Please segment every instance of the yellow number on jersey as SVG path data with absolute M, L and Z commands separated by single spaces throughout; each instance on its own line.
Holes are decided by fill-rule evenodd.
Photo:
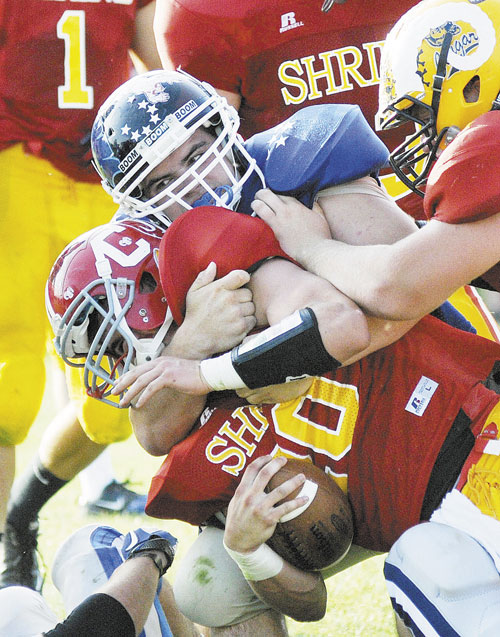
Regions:
M 316 377 L 304 398 L 277 405 L 272 411 L 275 430 L 280 436 L 304 447 L 326 455 L 333 460 L 338 461 L 345 457 L 350 451 L 359 411 L 359 397 L 357 388 L 352 385 L 344 384 L 322 377 Z M 324 411 L 323 419 L 327 413 L 326 422 L 313 422 L 306 416 L 301 415 L 301 409 L 304 400 L 311 401 L 323 406 Z M 347 475 L 327 471 L 342 489 L 347 493 Z M 278 455 L 294 456 L 283 447 Z
M 91 109 L 94 105 L 94 94 L 93 87 L 86 85 L 86 56 L 85 33 L 85 12 L 80 10 L 65 10 L 57 24 L 57 36 L 65 41 L 64 74 L 65 84 L 58 87 L 58 106 L 62 109 L 72 108 Z

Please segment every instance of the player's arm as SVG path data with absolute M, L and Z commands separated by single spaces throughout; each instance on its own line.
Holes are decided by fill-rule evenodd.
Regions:
M 358 180 L 329 189 L 320 193 L 319 202 L 310 210 L 292 197 L 279 196 L 267 189 L 258 192 L 252 206 L 254 210 L 271 228 L 280 242 L 282 248 L 306 269 L 336 285 L 338 280 L 338 273 L 330 251 L 332 245 L 338 245 L 340 241 L 333 241 L 332 236 L 344 241 L 361 246 L 377 243 L 391 244 L 407 236 L 419 233 L 414 221 L 391 200 L 371 177 L 364 177 Z M 337 289 L 356 302 L 365 312 L 370 338 L 369 346 L 342 362 L 349 364 L 397 340 L 413 327 L 419 317 L 393 317 L 399 320 L 387 320 L 392 317 L 375 318 L 371 307 L 366 306 L 359 295 L 352 293 L 351 286 L 342 288 L 337 285 Z M 366 288 L 366 273 L 358 268 L 358 261 L 354 257 L 344 269 L 354 288 Z
M 189 290 L 186 300 L 186 317 L 159 358 L 136 369 L 145 385 L 150 381 L 150 370 L 167 357 L 175 356 L 187 361 L 198 360 L 228 349 L 240 342 L 255 325 L 254 308 L 251 291 L 244 286 L 250 276 L 244 271 L 236 270 L 215 281 L 216 267 L 213 263 L 198 275 Z M 173 386 L 161 390 L 143 405 L 138 403 L 130 412 L 130 418 L 138 441 L 151 455 L 163 455 L 169 451 L 171 446 L 186 436 L 205 406 L 206 392 L 196 396 L 187 395 Z M 126 387 L 120 378 L 113 392 L 121 393 Z M 136 397 L 131 395 L 124 404 L 129 405 L 130 399 Z
M 280 517 L 304 505 L 307 501 L 307 496 L 302 496 L 281 504 L 277 504 L 305 482 L 304 474 L 298 474 L 267 494 L 265 489 L 270 479 L 285 464 L 286 459 L 282 457 L 273 459 L 269 456 L 263 456 L 251 463 L 246 470 L 228 508 L 224 538 L 225 547 L 241 569 L 243 574 L 258 596 L 276 610 L 298 621 L 317 621 L 325 615 L 327 594 L 321 573 L 301 571 L 284 560 L 264 543 L 272 536 Z
M 168 52 L 167 41 L 167 34 L 168 28 L 172 15 L 173 4 L 172 0 L 161 0 L 160 2 L 156 2 L 153 24 L 154 36 L 158 52 L 160 57 L 162 68 L 166 70 L 176 70 Z
M 372 177 L 364 177 L 355 181 L 340 185 L 319 193 L 318 202 L 311 210 L 292 197 L 278 195 L 267 189 L 258 191 L 252 204 L 253 211 L 270 226 L 278 239 L 283 250 L 302 265 L 311 261 L 313 251 L 321 241 L 333 238 L 339 241 L 355 245 L 390 244 L 418 230 L 414 220 L 405 213 L 387 196 Z
M 287 260 L 276 258 L 265 262 L 253 273 L 249 286 L 252 289 L 257 325 L 272 325 L 221 356 L 197 360 L 168 356 L 164 356 L 141 366 L 121 377 L 113 390 L 114 394 L 122 393 L 128 386 L 128 391 L 120 403 L 123 407 L 137 398 L 137 407 L 144 407 L 157 393 L 169 388 L 197 396 L 204 395 L 213 390 L 252 388 L 278 384 L 303 375 L 316 375 L 354 361 L 377 348 L 390 344 L 410 328 L 413 323 L 389 323 L 385 321 L 368 320 L 356 305 L 327 281 L 304 270 Z M 370 341 L 369 325 L 374 331 Z
M 326 351 L 342 365 L 348 365 L 376 350 L 389 345 L 399 339 L 414 325 L 416 321 L 389 321 L 366 315 L 347 296 L 331 285 L 324 277 L 316 276 L 288 261 L 280 259 L 274 259 L 263 264 L 252 276 L 249 286 L 253 293 L 257 322 L 263 325 L 274 325 L 296 310 L 306 306 L 312 309 L 317 321 L 319 334 Z M 316 373 L 321 373 L 328 370 L 322 369 Z
M 419 231 L 413 218 L 400 209 L 394 201 L 389 198 L 373 178 L 367 176 L 355 181 L 337 187 L 319 194 L 318 202 L 327 220 L 332 236 L 341 241 L 355 245 L 390 244 L 408 235 Z
M 154 0 L 136 11 L 135 27 L 131 50 L 131 56 L 135 67 L 138 72 L 144 72 L 148 70 L 161 69 L 161 63 L 160 56 L 157 49 L 153 31 L 153 24 L 156 2 Z
M 363 245 L 339 231 L 335 233 L 342 241 L 332 240 L 328 222 L 318 206 L 311 211 L 296 203 L 276 201 L 265 192 L 265 199 L 258 204 L 259 214 L 273 229 L 285 250 L 289 250 L 296 260 L 308 269 L 327 279 L 366 310 L 376 315 L 395 320 L 420 318 L 440 305 L 457 289 L 485 272 L 498 262 L 500 253 L 500 213 L 484 220 L 459 224 L 450 224 L 432 220 L 423 228 L 388 245 L 383 245 L 380 239 L 378 245 Z M 299 239 L 291 233 L 298 227 L 303 229 Z
M 277 384 L 298 376 L 313 375 L 335 369 L 345 360 L 363 350 L 369 345 L 369 335 L 365 316 L 353 302 L 333 288 L 330 283 L 300 268 L 288 260 L 278 258 L 265 261 L 252 276 L 249 285 L 253 295 L 257 325 L 270 327 L 247 339 L 245 343 L 218 357 L 199 360 L 189 360 L 185 357 L 164 356 L 141 366 L 121 377 L 113 389 L 113 394 L 122 393 L 128 386 L 128 391 L 119 404 L 124 406 L 137 398 L 136 406 L 142 408 L 153 397 L 167 388 L 199 396 L 214 390 L 253 388 Z
M 361 249 L 343 244 L 335 245 L 336 278 L 347 294 L 353 293 L 362 304 L 378 315 L 396 319 L 419 318 L 435 309 L 460 287 L 480 276 L 496 264 L 500 258 L 500 213 L 485 220 L 459 224 L 451 224 L 432 220 L 417 233 L 390 246 L 377 246 Z M 357 290 L 353 281 L 349 281 L 345 267 L 347 261 L 355 258 L 367 278 Z
M 256 311 L 257 326 L 274 326 L 291 315 L 297 310 L 308 307 L 313 311 L 317 322 L 319 335 L 327 353 L 341 363 L 369 345 L 369 334 L 365 317 L 357 305 L 331 285 L 328 281 L 313 274 L 284 259 L 276 258 L 265 262 L 252 275 L 249 285 L 252 292 Z

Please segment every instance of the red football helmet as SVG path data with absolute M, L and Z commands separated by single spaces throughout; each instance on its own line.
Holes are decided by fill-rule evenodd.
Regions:
M 117 406 L 116 400 L 109 396 L 113 383 L 119 375 L 125 373 L 130 367 L 155 358 L 162 352 L 165 335 L 173 321 L 160 282 L 158 267 L 158 251 L 162 233 L 155 225 L 145 220 L 125 220 L 99 226 L 72 241 L 61 254 L 52 268 L 46 286 L 46 308 L 55 336 L 54 343 L 58 353 L 69 366 L 84 367 L 84 383 L 90 396 Z

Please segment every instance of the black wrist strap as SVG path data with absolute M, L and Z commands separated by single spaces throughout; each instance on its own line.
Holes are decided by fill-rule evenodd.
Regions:
M 234 348 L 231 352 L 232 366 L 248 388 L 253 388 L 282 383 L 306 376 L 312 376 L 334 370 L 342 364 L 329 354 L 323 343 L 314 311 L 308 306 L 294 313 L 276 325 L 260 333 L 256 338 Z
M 174 550 L 167 539 L 157 536 L 153 536 L 132 550 L 127 559 L 132 559 L 136 557 L 144 556 L 148 557 L 153 561 L 159 572 L 159 576 L 162 577 L 171 565 L 174 558 Z M 158 555 L 158 552 L 162 553 L 162 556 Z

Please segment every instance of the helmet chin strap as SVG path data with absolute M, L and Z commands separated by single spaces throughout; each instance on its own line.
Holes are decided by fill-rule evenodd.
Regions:
M 144 338 L 134 339 L 135 361 L 129 366 L 132 368 L 143 363 L 153 360 L 160 356 L 165 346 L 164 339 L 173 321 L 172 313 L 168 307 L 163 324 L 153 338 Z
M 447 31 L 442 44 L 436 68 L 436 73 L 434 76 L 432 92 L 432 101 L 431 105 L 437 122 L 438 112 L 442 89 L 442 86 L 446 76 L 446 69 L 447 59 L 453 36 L 451 32 Z
M 499 92 L 496 97 L 494 101 L 492 102 L 492 106 L 491 110 L 500 110 L 500 92 Z

